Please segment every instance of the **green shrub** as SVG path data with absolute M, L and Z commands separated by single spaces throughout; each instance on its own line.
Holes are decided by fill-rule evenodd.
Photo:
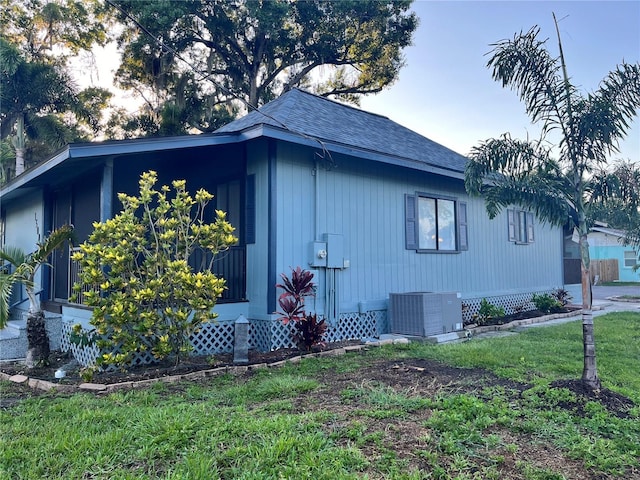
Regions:
M 552 294 L 553 297 L 560 302 L 562 306 L 565 306 L 569 304 L 573 298 L 571 294 L 565 289 L 561 288 L 557 288 Z
M 480 308 L 478 312 L 475 316 L 476 321 L 478 325 L 484 325 L 488 323 L 491 319 L 505 317 L 505 311 L 503 307 L 498 307 L 492 304 L 485 299 L 484 297 L 481 301 Z
M 94 224 L 94 231 L 72 259 L 81 263 L 81 284 L 73 285 L 76 292 L 82 291 L 84 303 L 94 308 L 91 323 L 95 328 L 94 341 L 106 353 L 98 358 L 97 364 L 128 365 L 135 353 L 149 351 L 159 360 L 173 355 L 177 363 L 190 348 L 189 337 L 203 322 L 214 319 L 216 314 L 211 311 L 225 287 L 225 281 L 215 276 L 210 269 L 215 255 L 238 241 L 233 234 L 234 229 L 226 220 L 225 212 L 215 210 L 215 221 L 209 224 L 205 219 L 205 208 L 214 196 L 201 188 L 193 198 L 186 190 L 186 181 L 178 180 L 173 182 L 174 196 L 167 198 L 171 189 L 165 185 L 156 191 L 157 174 L 151 171 L 141 174 L 139 196 L 118 195 L 124 209 L 111 220 Z M 196 273 L 187 262 L 196 248 L 212 254 L 210 263 Z
M 549 294 L 534 294 L 532 298 L 533 303 L 537 309 L 544 313 L 552 313 L 557 312 L 561 310 L 563 306 L 562 302 L 553 296 Z

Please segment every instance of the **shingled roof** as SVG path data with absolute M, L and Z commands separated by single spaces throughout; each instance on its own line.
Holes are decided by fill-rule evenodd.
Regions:
M 245 131 L 260 126 L 270 126 L 303 137 L 312 137 L 328 144 L 336 144 L 367 152 L 374 152 L 388 158 L 389 163 L 399 163 L 423 170 L 429 170 L 433 167 L 447 171 L 459 178 L 464 171 L 466 161 L 465 157 L 385 117 L 343 104 L 297 89 L 293 89 L 255 111 L 218 129 L 215 133 L 235 133 Z

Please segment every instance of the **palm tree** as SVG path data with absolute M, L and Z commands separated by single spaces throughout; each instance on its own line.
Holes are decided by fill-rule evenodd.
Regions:
M 9 318 L 10 298 L 15 285 L 24 285 L 29 302 L 29 307 L 27 319 L 27 335 L 28 341 L 27 366 L 32 367 L 36 364 L 47 360 L 49 353 L 49 340 L 45 328 L 44 313 L 41 308 L 35 288 L 35 278 L 41 266 L 45 265 L 49 256 L 71 238 L 73 226 L 65 225 L 55 230 L 42 241 L 37 244 L 37 248 L 35 252 L 28 254 L 16 247 L 8 247 L 0 251 L 0 261 L 10 264 L 11 268 L 3 268 L 0 274 L 0 329 L 6 326 Z
M 629 160 L 625 161 L 621 160 L 616 163 L 612 169 L 600 169 L 594 174 L 589 215 L 588 216 L 591 223 L 595 221 L 606 221 L 609 227 L 624 230 L 626 234 L 624 241 L 626 245 L 630 245 L 636 248 L 640 248 L 640 172 L 639 165 Z
M 78 93 L 69 76 L 58 66 L 40 61 L 27 61 L 20 53 L 17 47 L 0 36 L 0 140 L 10 138 L 15 152 L 15 176 L 19 175 L 25 170 L 29 140 L 33 145 L 38 141 L 46 147 L 46 153 L 49 154 L 69 143 L 83 138 L 78 123 L 88 124 L 94 131 L 98 128 L 99 108 L 106 104 L 107 94 L 101 89 L 92 88 Z M 74 114 L 77 125 L 65 123 L 60 116 L 66 113 Z
M 492 218 L 509 205 L 516 205 L 532 210 L 542 221 L 559 226 L 567 224 L 577 230 L 579 237 L 583 307 L 582 314 L 584 357 L 582 380 L 587 386 L 597 390 L 600 386 L 596 363 L 589 270 L 590 262 L 587 238 L 587 208 L 591 187 L 590 176 L 592 169 L 605 164 L 609 154 L 617 151 L 618 141 L 624 137 L 640 105 L 640 64 L 621 64 L 604 79 L 597 91 L 584 95 L 578 92 L 567 72 L 557 22 L 554 14 L 560 56 L 552 57 L 543 41 L 538 39 L 539 27 L 534 27 L 528 32 L 515 35 L 513 40 L 506 40 L 496 43 L 487 67 L 492 68 L 492 78 L 517 92 L 533 122 L 541 124 L 543 139 L 536 141 L 519 141 L 506 134 L 500 138 L 487 140 L 473 149 L 465 173 L 465 187 L 470 194 L 484 196 L 488 214 Z M 560 135 L 555 160 L 552 150 L 545 146 L 544 137 L 552 130 Z

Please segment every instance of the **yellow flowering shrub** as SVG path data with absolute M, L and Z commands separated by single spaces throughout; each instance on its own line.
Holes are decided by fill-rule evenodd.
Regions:
M 140 191 L 138 196 L 118 195 L 123 207 L 120 213 L 107 221 L 94 223 L 94 231 L 72 258 L 81 264 L 81 284 L 74 284 L 74 291 L 83 292 L 83 302 L 93 308 L 91 323 L 95 328 L 95 341 L 104 353 L 97 360 L 98 365 L 113 364 L 126 367 L 137 352 L 150 351 L 158 360 L 173 356 L 177 362 L 190 350 L 189 337 L 203 322 L 213 319 L 216 315 L 212 310 L 225 287 L 224 279 L 216 277 L 210 270 L 212 263 L 200 271 L 193 271 L 188 260 L 196 248 L 215 255 L 237 242 L 233 227 L 226 219 L 226 212 L 215 210 L 213 222 L 207 222 L 206 214 L 212 210 L 205 208 L 214 196 L 201 188 L 193 198 L 186 190 L 186 181 L 180 180 L 172 182 L 173 190 L 166 185 L 156 190 L 157 174 L 153 170 L 142 174 L 139 183 Z

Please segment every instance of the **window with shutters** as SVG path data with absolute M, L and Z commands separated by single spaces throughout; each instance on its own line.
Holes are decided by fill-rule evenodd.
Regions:
M 511 209 L 507 209 L 508 229 L 508 241 L 520 244 L 529 244 L 534 242 L 534 224 L 533 213 L 521 210 Z
M 435 196 L 418 193 L 416 195 L 405 195 L 405 226 L 406 248 L 420 252 L 431 252 L 454 253 L 468 249 L 468 237 L 466 203 L 458 201 L 454 198 Z

